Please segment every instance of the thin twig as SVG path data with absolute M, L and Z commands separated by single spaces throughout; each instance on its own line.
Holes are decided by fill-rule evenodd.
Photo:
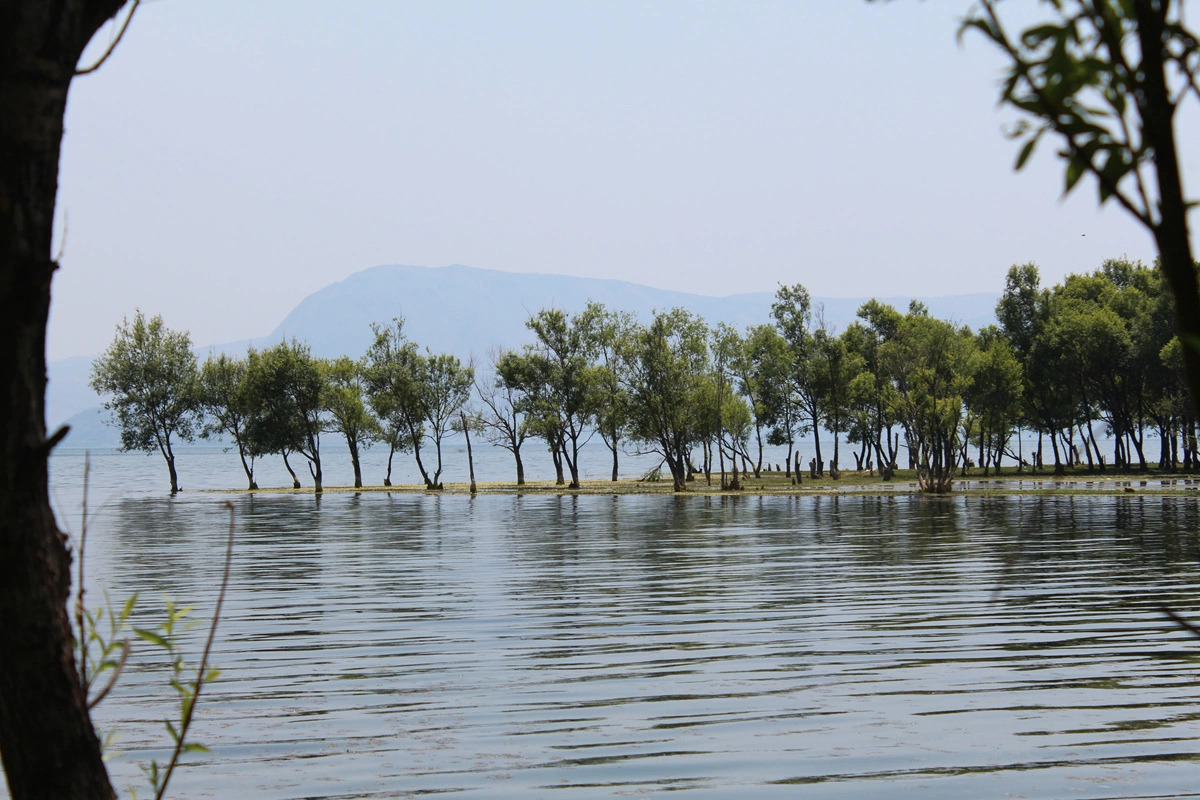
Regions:
M 115 37 L 101 57 L 91 66 L 81 70 L 77 69 L 74 74 L 77 76 L 87 75 L 99 69 L 112 54 L 126 32 L 135 13 L 142 0 L 133 0 L 130 10 L 124 22 Z
M 131 650 L 131 646 L 127 637 L 122 643 L 122 654 L 114 670 L 112 675 L 102 690 L 92 699 L 88 701 L 87 708 L 89 712 L 102 701 L 112 690 L 120 676 L 126 663 Z
M 53 260 L 56 265 L 61 265 L 61 261 L 65 254 L 65 250 L 69 229 L 69 216 L 68 211 L 64 208 L 63 215 L 63 229 L 59 248 Z
M 204 684 L 207 664 L 215 636 L 227 590 L 231 569 L 234 534 L 234 505 L 227 500 L 224 505 L 229 509 L 230 519 L 223 577 L 207 640 L 198 670 L 193 692 L 182 720 L 178 738 L 162 782 L 154 799 L 161 800 L 182 752 L 193 716 L 194 710 Z

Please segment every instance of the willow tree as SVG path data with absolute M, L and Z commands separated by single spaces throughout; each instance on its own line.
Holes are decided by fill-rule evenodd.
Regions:
M 824 410 L 822 393 L 813 370 L 816 342 L 812 325 L 812 307 L 810 295 L 803 285 L 797 284 L 791 286 L 780 286 L 776 293 L 771 312 L 777 328 L 787 343 L 790 353 L 792 392 L 803 415 L 811 425 L 818 474 L 824 473 L 820 436 L 820 423 L 824 416 Z
M 593 344 L 589 339 L 589 320 L 581 315 L 569 318 L 564 312 L 554 309 L 544 309 L 529 318 L 526 325 L 536 335 L 537 343 L 526 348 L 532 372 L 541 383 L 540 387 L 529 386 L 530 393 L 540 399 L 539 419 L 544 434 L 557 443 L 560 457 L 564 460 L 571 477 L 569 488 L 579 488 L 579 451 L 591 437 L 594 430 L 592 425 L 599 375 L 590 362 Z
M 320 366 L 325 379 L 323 389 L 322 403 L 329 416 L 331 430 L 342 433 L 346 440 L 352 463 L 355 489 L 363 487 L 360 454 L 376 440 L 380 430 L 378 422 L 371 413 L 365 400 L 366 392 L 363 362 L 356 362 L 345 355 L 336 359 L 321 362 Z
M 630 414 L 629 395 L 622 382 L 623 362 L 619 356 L 620 349 L 636 323 L 634 316 L 628 312 L 610 311 L 598 302 L 589 302 L 584 311 L 575 317 L 576 323 L 580 326 L 588 355 L 593 364 L 590 376 L 592 422 L 612 456 L 611 482 L 619 480 L 619 451 L 628 427 Z
M 957 470 L 961 444 L 959 433 L 965 397 L 972 383 L 977 351 L 969 331 L 929 316 L 914 304 L 913 310 L 901 319 L 895 338 L 881 347 L 881 357 L 894 381 L 896 415 L 903 425 L 910 450 L 915 459 L 919 485 L 922 492 L 943 493 L 951 491 Z
M 375 338 L 365 357 L 364 375 L 368 392 L 368 402 L 380 422 L 382 438 L 390 445 L 384 486 L 390 486 L 394 453 L 411 450 L 425 485 L 430 488 L 432 484 L 421 457 L 421 446 L 425 438 L 426 396 L 424 388 L 425 358 L 420 353 L 416 344 L 408 339 L 403 329 L 404 319 L 396 316 L 389 324 L 372 323 Z
M 463 364 L 455 355 L 430 353 L 425 358 L 421 389 L 424 399 L 423 403 L 427 435 L 435 449 L 436 463 L 432 479 L 427 479 L 427 488 L 442 489 L 440 478 L 443 468 L 442 446 L 445 438 L 455 432 L 454 423 L 469 399 L 474 380 L 474 370 L 472 366 Z
M 705 386 L 711 371 L 708 346 L 708 329 L 703 320 L 683 309 L 677 308 L 667 312 L 658 312 L 647 326 L 636 329 L 624 346 L 622 355 L 626 363 L 626 381 L 631 397 L 631 436 L 650 452 L 660 454 L 671 472 L 675 492 L 685 491 L 690 451 L 703 437 Z
M 325 415 L 326 380 L 318 361 L 312 357 L 308 346 L 294 339 L 262 351 L 250 370 L 248 376 L 249 392 L 259 411 L 250 427 L 250 437 L 263 452 L 277 452 L 285 456 L 293 451 L 306 458 L 316 494 L 323 493 L 323 471 L 320 436 L 327 426 Z
M 211 355 L 199 369 L 199 402 L 205 418 L 205 425 L 201 432 L 203 438 L 231 437 L 238 454 L 251 491 L 258 488 L 254 475 L 255 459 L 262 454 L 255 445 L 249 434 L 257 408 L 251 397 L 248 379 L 250 356 L 258 357 L 253 351 L 246 359 L 233 358 L 225 354 Z
M 521 449 L 530 433 L 530 428 L 522 402 L 524 394 L 519 387 L 507 384 L 500 374 L 500 364 L 511 355 L 511 351 L 496 349 L 490 355 L 492 374 L 489 379 L 481 381 L 477 374 L 475 382 L 475 391 L 483 407 L 479 415 L 482 434 L 491 445 L 501 447 L 509 451 L 515 459 L 516 479 L 517 487 L 526 485 Z
M 126 319 L 118 326 L 116 336 L 108 349 L 93 363 L 90 384 L 97 393 L 105 397 L 104 407 L 112 412 L 120 429 L 121 449 L 161 453 L 168 468 L 171 494 L 179 490 L 172 439 L 194 440 L 199 412 L 198 368 L 188 333 L 168 329 L 158 314 L 147 321 L 143 313 L 138 310 L 132 323 Z

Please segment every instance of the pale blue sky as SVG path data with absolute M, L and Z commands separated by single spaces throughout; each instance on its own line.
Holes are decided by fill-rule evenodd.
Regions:
M 137 306 L 191 332 L 198 345 L 266 334 L 304 295 L 359 270 L 382 263 L 444 264 L 614 278 L 714 295 L 772 290 L 780 283 L 802 282 L 816 295 L 855 296 L 999 291 L 1009 264 L 1036 260 L 1049 283 L 1113 256 L 1154 257 L 1150 237 L 1115 208 L 1099 213 L 1091 186 L 1061 202 L 1061 170 L 1048 147 L 1022 175 L 1011 172 L 1016 147 L 1003 138 L 994 94 L 1000 60 L 976 37 L 957 47 L 955 33 L 966 2 L 795 0 L 788 2 L 308 2 L 300 0 L 158 0 L 144 4 L 110 62 L 72 87 L 63 152 L 59 214 L 69 220 L 63 267 L 55 281 L 50 358 L 97 353 L 111 340 L 114 325 Z

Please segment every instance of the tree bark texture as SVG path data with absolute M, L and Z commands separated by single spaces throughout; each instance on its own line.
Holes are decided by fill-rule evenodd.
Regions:
M 49 505 L 47 460 L 52 444 L 47 440 L 44 417 L 46 376 L 45 339 L 54 261 L 50 257 L 63 122 L 68 90 L 81 51 L 98 27 L 120 8 L 118 0 L 0 0 L 0 428 L 3 440 L 0 491 L 0 693 L 0 756 L 13 800 L 32 798 L 114 798 L 75 666 L 70 622 L 66 609 L 70 586 L 70 556 Z
M 1200 285 L 1191 251 L 1187 223 L 1187 208 L 1177 155 L 1172 108 L 1165 70 L 1163 38 L 1167 3 L 1159 10 L 1146 3 L 1136 3 L 1135 7 L 1144 78 L 1137 100 L 1144 127 L 1143 131 L 1146 142 L 1153 149 L 1155 172 L 1160 195 L 1160 220 L 1152 229 L 1160 254 L 1162 270 L 1172 290 L 1176 306 L 1177 328 L 1184 345 L 1182 349 L 1193 408 L 1200 408 Z

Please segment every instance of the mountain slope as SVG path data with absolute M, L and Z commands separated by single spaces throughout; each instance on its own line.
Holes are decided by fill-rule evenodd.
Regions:
M 539 274 L 511 273 L 455 265 L 441 268 L 382 266 L 362 271 L 307 297 L 266 337 L 254 343 L 265 346 L 293 336 L 309 343 L 317 356 L 361 355 L 373 341 L 369 325 L 402 315 L 409 338 L 437 352 L 482 356 L 493 346 L 516 347 L 533 340 L 524 323 L 530 315 L 547 306 L 578 313 L 590 300 L 648 319 L 653 311 L 682 306 L 700 315 L 711 324 L 724 321 L 740 329 L 750 325 L 770 322 L 770 307 L 775 295 L 768 292 L 715 297 L 658 289 L 622 281 Z M 974 328 L 994 322 L 995 293 L 924 299 L 933 315 L 953 318 Z M 853 321 L 856 310 L 868 297 L 852 298 L 814 298 L 814 305 L 823 304 L 827 322 L 840 331 Z M 910 298 L 877 298 L 905 310 Z

